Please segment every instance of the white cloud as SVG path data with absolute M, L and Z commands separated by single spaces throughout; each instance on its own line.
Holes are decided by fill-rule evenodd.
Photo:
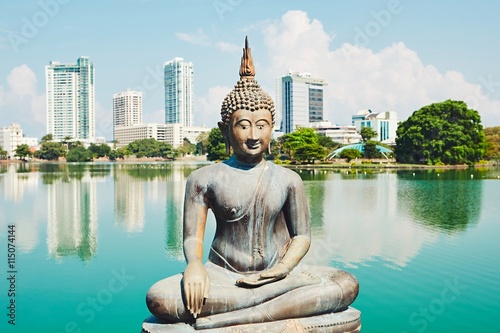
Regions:
M 210 41 L 209 37 L 204 33 L 203 29 L 199 28 L 195 33 L 190 33 L 176 32 L 175 35 L 177 39 L 196 45 L 207 46 L 211 46 L 212 44 Z
M 0 104 L 2 117 L 0 126 L 6 126 L 15 122 L 20 124 L 24 133 L 28 136 L 44 136 L 43 130 L 45 127 L 45 94 L 37 92 L 37 78 L 35 73 L 26 65 L 22 65 L 12 69 L 6 79 L 7 83 L 7 87 L 0 86 Z
M 216 43 L 216 47 L 221 51 L 224 52 L 228 52 L 230 53 L 239 51 L 241 48 L 241 46 L 239 46 L 233 43 L 223 42 L 222 43 L 221 41 Z
M 224 41 L 212 42 L 211 38 L 203 31 L 200 27 L 196 32 L 192 33 L 176 32 L 175 35 L 177 39 L 190 43 L 190 44 L 215 48 L 219 50 L 219 51 L 231 53 L 235 52 L 241 49 L 241 47 L 233 43 L 225 42 Z
M 36 87 L 37 81 L 35 73 L 26 65 L 24 64 L 14 68 L 9 75 L 7 79 L 11 92 L 15 94 L 20 97 L 29 96 L 36 96 Z
M 500 125 L 500 101 L 490 99 L 484 86 L 467 82 L 461 73 L 456 71 L 440 72 L 435 66 L 423 64 L 417 53 L 401 42 L 389 46 L 375 53 L 370 49 L 346 43 L 332 51 L 330 44 L 334 37 L 325 32 L 320 21 L 309 18 L 305 11 L 288 11 L 279 21 L 269 22 L 261 27 L 269 57 L 269 67 L 258 71 L 261 80 L 271 87 L 275 79 L 284 75 L 290 70 L 309 73 L 313 76 L 325 79 L 329 84 L 326 91 L 326 109 L 330 111 L 329 120 L 342 124 L 350 124 L 350 117 L 359 110 L 369 108 L 376 112 L 391 110 L 397 111 L 400 120 L 405 120 L 416 110 L 430 103 L 449 99 L 464 100 L 470 107 L 479 111 L 486 126 Z
M 210 88 L 205 96 L 195 98 L 195 109 L 194 111 L 195 123 L 201 125 L 205 125 L 208 127 L 215 127 L 217 123 L 220 119 L 220 110 L 222 102 L 227 94 L 231 91 L 232 88 L 223 86 L 216 86 Z

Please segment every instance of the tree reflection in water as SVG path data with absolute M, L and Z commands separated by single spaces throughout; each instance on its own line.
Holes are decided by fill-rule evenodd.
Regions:
M 408 211 L 417 223 L 437 231 L 444 231 L 452 233 L 465 231 L 469 226 L 476 224 L 480 217 L 482 194 L 482 180 L 485 175 L 485 171 L 475 170 L 427 170 L 423 171 L 411 171 L 397 172 L 401 183 L 398 189 L 398 195 L 402 204 L 408 207 Z

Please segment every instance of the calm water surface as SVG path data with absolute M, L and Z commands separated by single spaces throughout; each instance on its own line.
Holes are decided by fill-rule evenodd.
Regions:
M 190 173 L 202 165 L 153 163 L 149 164 L 105 164 L 52 164 L 0 165 L 0 286 L 0 332 L 140 332 L 141 322 L 149 315 L 144 300 L 147 289 L 156 281 L 182 271 L 185 266 L 181 249 L 182 209 L 185 180 Z M 376 170 L 358 171 L 334 170 L 298 171 L 304 181 L 312 215 L 313 245 L 305 260 L 310 263 L 344 268 L 356 275 L 360 282 L 360 295 L 353 305 L 362 311 L 363 332 L 500 332 L 500 324 L 496 318 L 500 312 L 500 169 L 455 171 L 394 171 Z M 9 297 L 8 237 L 9 225 L 15 225 L 15 297 Z M 9 305 L 15 299 L 15 326 L 8 324 Z M 210 216 L 206 238 L 210 241 L 214 230 L 214 219 Z

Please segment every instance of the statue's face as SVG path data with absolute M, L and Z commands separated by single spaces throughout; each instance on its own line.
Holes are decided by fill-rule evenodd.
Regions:
M 248 163 L 254 163 L 259 162 L 262 158 L 263 153 L 267 150 L 271 139 L 272 129 L 272 116 L 269 110 L 262 109 L 257 111 L 239 110 L 235 111 L 231 116 L 229 124 L 228 133 L 229 142 L 238 160 Z

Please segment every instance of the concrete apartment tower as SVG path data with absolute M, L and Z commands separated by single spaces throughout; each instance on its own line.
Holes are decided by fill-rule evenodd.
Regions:
M 92 140 L 95 136 L 95 72 L 93 64 L 88 57 L 79 57 L 76 63 L 64 64 L 52 60 L 45 68 L 46 82 L 47 134 L 52 134 L 55 140 L 61 140 L 67 137 L 80 140 Z
M 170 124 L 180 124 L 183 126 L 193 126 L 193 92 L 194 88 L 193 75 L 193 64 L 190 62 L 186 62 L 181 58 L 174 58 L 173 60 L 169 61 L 164 64 L 165 107 L 165 123 Z
M 124 91 L 113 95 L 113 138 L 116 139 L 115 131 L 117 127 L 129 126 L 133 125 L 142 124 L 142 116 L 143 112 L 142 103 L 142 91 L 135 91 L 128 89 Z
M 324 100 L 323 87 L 328 84 L 325 80 L 311 77 L 309 73 L 303 73 L 289 72 L 288 75 L 282 77 L 281 81 L 281 85 L 277 84 L 278 89 L 281 89 L 281 95 L 277 93 L 281 98 L 281 103 L 276 103 L 281 109 L 282 118 L 281 121 L 281 131 L 286 134 L 295 131 L 297 126 L 304 127 L 310 127 L 312 123 L 324 121 Z

